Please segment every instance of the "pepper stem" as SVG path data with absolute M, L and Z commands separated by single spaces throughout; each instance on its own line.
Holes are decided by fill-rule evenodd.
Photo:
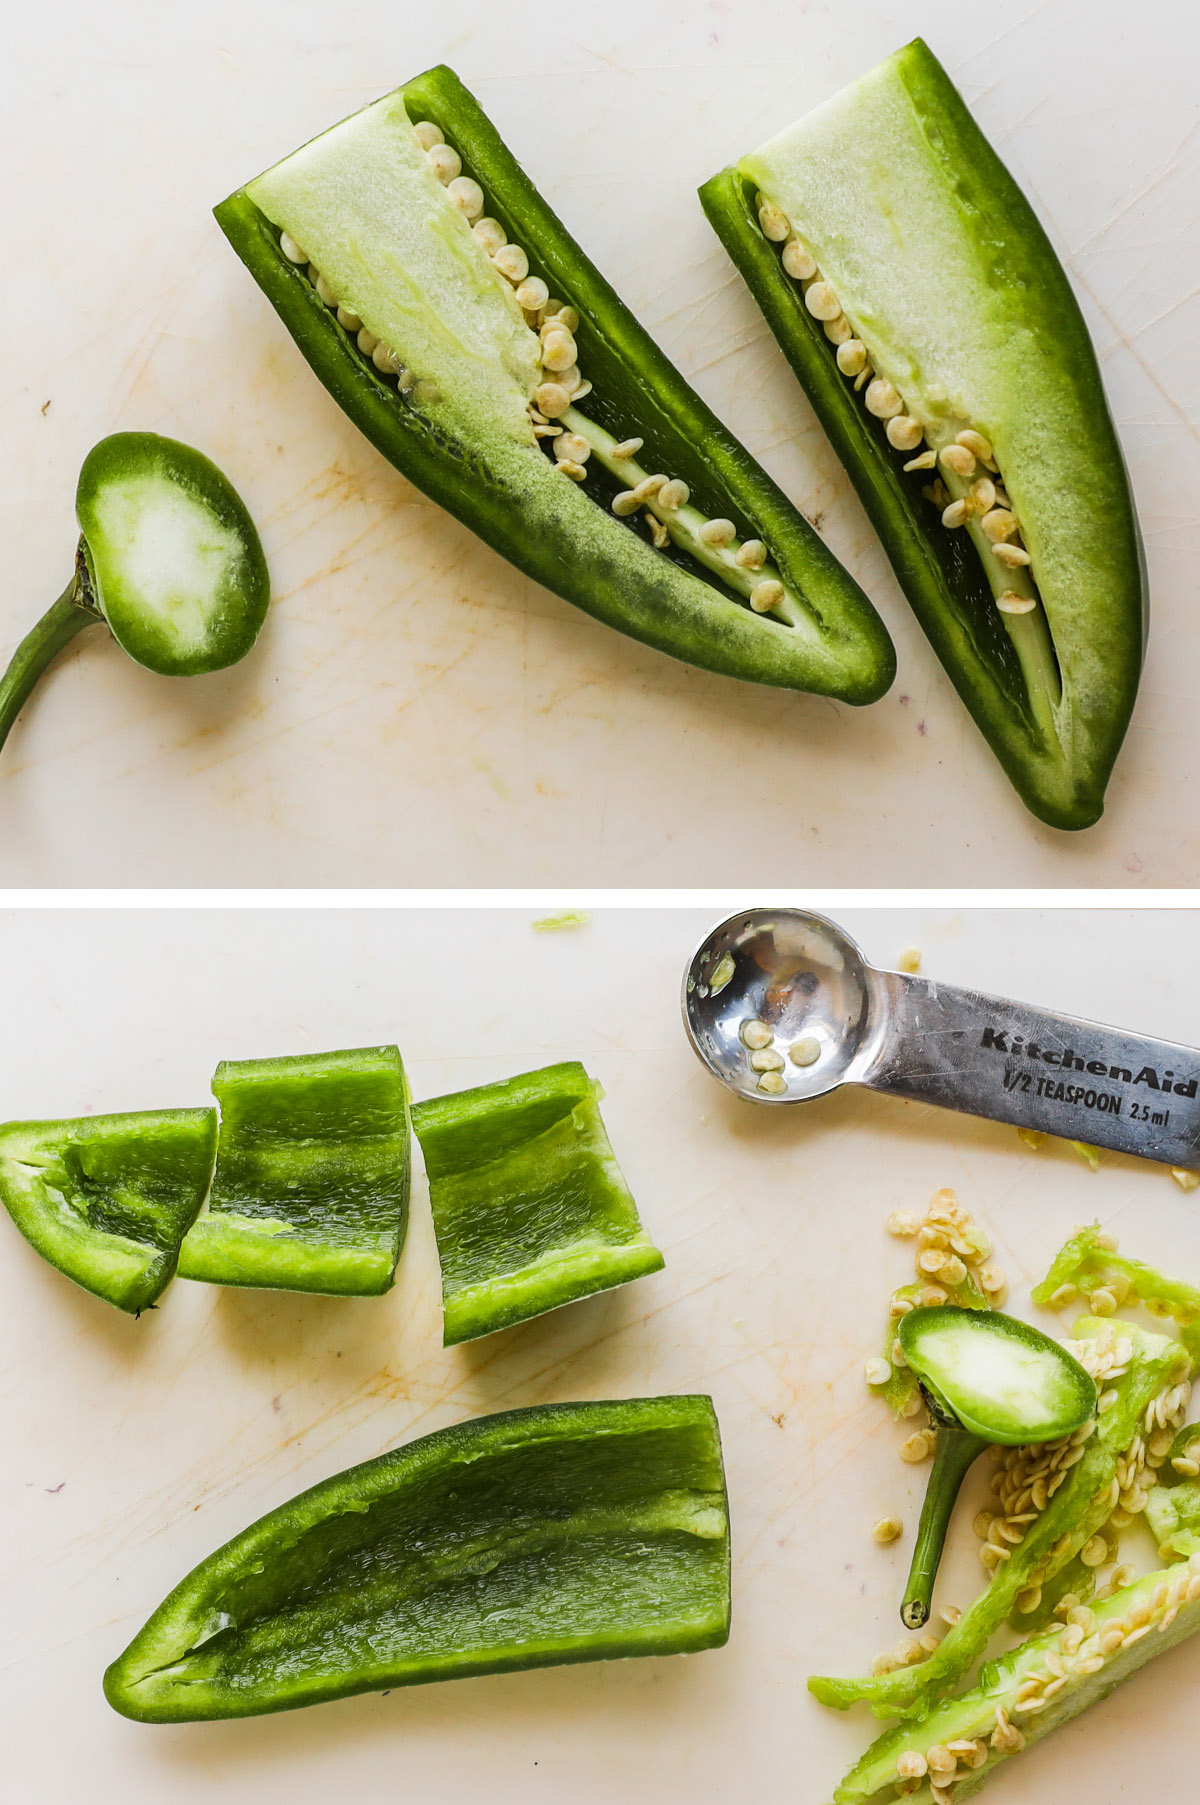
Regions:
M 909 1630 L 920 1629 L 929 1619 L 933 1589 L 953 1509 L 967 1471 L 988 1444 L 985 1439 L 959 1427 L 938 1425 L 934 1459 L 918 1528 L 916 1544 L 901 1614 L 902 1621 Z
M 0 681 L 0 749 L 4 744 L 17 718 L 44 671 L 64 647 L 84 628 L 99 623 L 102 618 L 87 598 L 86 578 L 78 566 L 65 590 L 18 645 Z

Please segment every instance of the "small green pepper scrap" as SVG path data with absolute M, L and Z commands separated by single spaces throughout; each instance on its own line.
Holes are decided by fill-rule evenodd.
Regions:
M 155 1111 L 51 1121 L 12 1122 L 0 1128 L 0 1197 L 19 1230 L 44 1258 L 85 1290 L 135 1315 L 155 1302 L 173 1276 L 182 1240 L 201 1207 L 211 1179 L 217 1139 L 216 1111 L 210 1108 Z
M 221 1062 L 212 1083 L 222 1113 L 210 1205 L 185 1238 L 178 1263 L 181 1277 L 216 1283 L 348 1295 L 378 1295 L 391 1287 L 406 1227 L 410 1179 L 408 1092 L 402 1063 L 395 1045 L 270 1059 Z
M 107 1699 L 122 1715 L 150 1723 L 250 1716 L 390 1687 L 568 1662 L 694 1652 L 726 1642 L 730 1615 L 728 1513 L 718 1428 L 709 1397 L 677 1396 L 619 1401 L 551 1404 L 484 1417 L 433 1433 L 319 1484 L 261 1519 L 203 1562 L 175 1588 L 104 1675 Z
M 884 693 L 895 674 L 892 643 L 866 597 L 776 485 L 703 403 L 628 311 L 543 200 L 472 96 L 449 69 L 438 66 L 344 121 L 241 188 L 215 209 L 221 227 L 329 393 L 391 463 L 526 574 L 616 629 L 695 665 L 735 677 L 867 703 Z
M 1200 1288 L 1186 1281 L 1179 1280 L 1146 1263 L 1120 1254 L 1116 1238 L 1097 1222 L 1075 1230 L 1057 1254 L 1045 1279 L 1032 1292 L 1034 1303 L 1056 1309 L 1077 1302 L 1081 1294 L 1093 1310 L 1109 1312 L 1128 1303 L 1141 1303 L 1152 1315 L 1176 1321 L 1181 1342 L 1200 1368 Z
M 860 495 L 913 609 L 966 705 L 1030 811 L 1052 826 L 1074 830 L 1094 823 L 1133 708 L 1145 639 L 1145 571 L 1131 491 L 1089 334 L 1068 279 L 1030 206 L 982 134 L 943 67 L 919 38 L 824 105 L 711 179 L 700 191 L 703 208 L 764 313 Z
M 442 1273 L 445 1346 L 453 1345 L 526 1320 L 558 1306 L 663 1268 L 663 1258 L 642 1228 L 634 1201 L 617 1165 L 597 1106 L 601 1091 L 578 1062 L 569 1062 L 415 1105 L 412 1120 L 425 1158 Z
M 0 748 L 45 669 L 63 648 L 86 627 L 105 623 L 121 648 L 146 669 L 173 677 L 215 672 L 240 660 L 254 646 L 269 605 L 269 578 L 260 540 L 248 511 L 222 472 L 200 452 L 175 440 L 148 433 L 120 433 L 104 439 L 89 452 L 80 473 L 75 507 L 81 532 L 73 577 L 60 597 L 20 644 L 0 682 Z
M 929 1479 L 901 1615 L 906 1627 L 917 1630 L 928 1620 L 934 1584 L 955 1502 L 969 1466 L 991 1445 L 1012 1446 L 1051 1443 L 1073 1434 L 1095 1415 L 1098 1393 L 1092 1377 L 1064 1348 L 1037 1329 L 1006 1314 L 941 1305 L 914 1309 L 899 1320 L 898 1339 L 907 1365 L 920 1382 L 936 1437 L 933 1468 Z

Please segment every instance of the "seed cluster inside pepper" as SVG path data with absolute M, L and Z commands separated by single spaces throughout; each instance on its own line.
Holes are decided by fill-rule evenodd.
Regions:
M 921 491 L 924 498 L 941 510 L 941 525 L 950 530 L 966 528 L 980 555 L 1000 613 L 1010 616 L 1029 614 L 1039 607 L 1030 553 L 1021 542 L 1021 530 L 989 440 L 968 422 L 955 432 L 943 421 L 921 420 L 887 377 L 877 373 L 867 328 L 849 320 L 836 293 L 794 225 L 777 204 L 761 192 L 757 196 L 759 223 L 765 239 L 778 246 L 783 271 L 800 287 L 808 313 L 823 325 L 839 370 L 861 392 L 866 410 L 883 423 L 889 445 L 900 454 L 918 453 L 903 464 L 905 473 L 939 473 Z
M 640 517 L 656 549 L 675 545 L 757 612 L 794 626 L 804 617 L 801 602 L 786 586 L 762 539 L 740 538 L 733 520 L 707 517 L 691 503 L 688 484 L 663 472 L 648 471 L 638 460 L 645 441 L 637 436 L 619 440 L 578 407 L 593 387 L 579 367 L 577 333 L 581 323 L 577 309 L 551 294 L 546 281 L 531 272 L 527 251 L 509 240 L 501 223 L 486 213 L 486 195 L 435 122 L 422 118 L 411 127 L 450 205 L 464 216 L 498 280 L 512 290 L 528 327 L 538 336 L 539 380 L 528 406 L 532 429 L 565 478 L 583 484 L 592 458 L 622 485 L 607 502 L 616 518 L 631 520 Z M 398 393 L 418 406 L 435 398 L 428 383 L 344 305 L 305 249 L 283 230 L 279 241 L 283 255 L 306 272 L 317 294 L 381 374 L 395 379 Z

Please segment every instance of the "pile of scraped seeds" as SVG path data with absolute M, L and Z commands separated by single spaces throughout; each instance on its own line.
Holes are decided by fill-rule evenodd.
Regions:
M 896 1793 L 902 1797 L 915 1792 L 928 1777 L 935 1805 L 952 1805 L 954 1785 L 960 1766 L 970 1772 L 984 1765 L 991 1755 L 1006 1756 L 1025 1748 L 1025 1734 L 1011 1719 L 1027 1719 L 1048 1708 L 1073 1678 L 1098 1674 L 1118 1652 L 1153 1633 L 1166 1633 L 1184 1606 L 1200 1602 L 1200 1554 L 1193 1554 L 1187 1563 L 1180 1562 L 1173 1578 L 1159 1582 L 1151 1596 L 1132 1604 L 1123 1619 L 1106 1622 L 1101 1630 L 1095 1612 L 1073 1600 L 1064 1598 L 1058 1610 L 1065 1619 L 1055 1647 L 1046 1647 L 1041 1666 L 1019 1682 L 1011 1705 L 996 1708 L 990 1730 L 984 1725 L 975 1737 L 959 1739 L 921 1751 L 914 1749 L 900 1753 L 896 1765 Z
M 1072 1467 L 1083 1458 L 1087 1442 L 1097 1429 L 1094 1417 L 1069 1436 L 1043 1444 L 992 1449 L 1001 1464 L 990 1482 L 1000 1508 L 998 1512 L 982 1510 L 974 1518 L 974 1529 L 983 1543 L 979 1559 L 990 1576 L 1006 1561 L 1065 1481 Z M 1026 1613 L 1035 1610 L 1041 1600 L 1041 1583 L 1032 1583 L 1017 1596 L 1018 1608 Z M 1101 1558 L 1106 1558 L 1106 1546 L 1101 1538 Z M 1082 1557 L 1088 1565 L 1087 1550 Z
M 646 471 L 635 461 L 645 442 L 636 436 L 618 442 L 576 410 L 593 386 L 580 372 L 576 337 L 581 320 L 575 308 L 551 295 L 546 281 L 531 273 L 528 254 L 509 240 L 501 222 L 485 214 L 486 199 L 480 183 L 462 171 L 461 159 L 435 123 L 421 119 L 412 128 L 432 170 L 486 254 L 498 278 L 513 290 L 527 325 L 539 337 L 541 376 L 529 406 L 534 435 L 551 442 L 556 468 L 573 481 L 584 482 L 592 453 L 625 486 L 611 500 L 612 511 L 619 519 L 642 513 L 654 547 L 663 550 L 673 539 L 743 595 L 756 614 L 774 613 L 785 600 L 786 587 L 768 561 L 768 547 L 756 537 L 740 541 L 733 521 L 708 518 L 689 506 L 690 490 L 683 480 Z M 290 235 L 282 233 L 281 250 L 294 263 L 308 266 L 309 278 L 320 297 L 382 374 L 396 377 L 398 389 L 418 403 L 435 399 L 432 388 L 418 381 L 399 356 L 366 328 L 358 317 L 339 303 L 326 279 Z
M 896 1237 L 915 1239 L 916 1286 L 902 1287 L 893 1293 L 890 1307 L 893 1323 L 915 1307 L 985 1299 L 991 1307 L 1000 1308 L 1008 1295 L 1005 1273 L 990 1260 L 994 1247 L 989 1236 L 958 1203 L 954 1191 L 945 1188 L 934 1195 L 923 1218 L 913 1211 L 896 1210 L 887 1217 L 887 1230 Z M 876 1356 L 866 1362 L 863 1375 L 873 1390 L 888 1383 L 896 1369 L 906 1365 L 898 1338 L 893 1337 L 889 1356 Z M 932 1456 L 936 1438 L 933 1430 L 918 1430 L 901 1445 L 900 1458 L 913 1464 Z M 914 1417 L 921 1409 L 920 1392 L 915 1383 L 900 1413 Z
M 837 368 L 863 396 L 867 411 L 884 423 L 888 442 L 898 453 L 918 453 L 902 466 L 906 472 L 941 472 L 922 491 L 924 498 L 942 509 L 942 524 L 949 530 L 977 524 L 982 540 L 980 551 L 996 559 L 1012 584 L 1017 572 L 1027 573 L 1033 560 L 1021 542 L 1020 524 L 1002 484 L 991 441 L 969 426 L 936 447 L 922 449 L 929 429 L 907 407 L 893 383 L 874 371 L 866 345 L 845 314 L 837 294 L 782 209 L 761 192 L 757 195 L 758 222 L 766 240 L 780 246 L 780 261 L 785 274 L 801 288 L 806 308 L 835 348 Z M 1031 613 L 1039 604 L 1030 578 L 1024 574 L 1019 587 L 1007 587 L 998 595 L 996 606 L 1007 615 Z

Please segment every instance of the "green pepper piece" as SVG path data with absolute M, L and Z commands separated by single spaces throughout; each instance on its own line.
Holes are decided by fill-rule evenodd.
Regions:
M 0 1127 L 0 1197 L 19 1230 L 43 1257 L 82 1288 L 135 1315 L 153 1304 L 174 1274 L 181 1242 L 202 1204 L 212 1175 L 217 1133 L 215 1109 L 178 1109 L 49 1121 L 13 1122 Z
M 709 1397 L 677 1396 L 619 1401 L 551 1404 L 484 1417 L 436 1432 L 323 1482 L 259 1520 L 195 1568 L 159 1607 L 104 1676 L 108 1701 L 127 1717 L 157 1723 L 248 1716 L 384 1688 L 569 1662 L 698 1651 L 727 1641 L 730 1609 L 727 1503 L 717 1423 Z
M 617 1165 L 597 1104 L 602 1092 L 578 1062 L 568 1062 L 415 1105 L 412 1119 L 425 1158 L 442 1273 L 445 1346 L 453 1345 L 518 1323 L 562 1305 L 663 1268 L 663 1257 L 642 1229 L 634 1200 Z
M 1150 1489 L 1145 1508 L 1146 1520 L 1163 1559 L 1185 1558 L 1200 1549 L 1200 1487 L 1194 1480 L 1180 1481 L 1177 1476 L 1174 1483 L 1162 1483 Z
M 410 1176 L 408 1092 L 398 1048 L 388 1046 L 219 1064 L 212 1083 L 222 1111 L 210 1206 L 189 1231 L 180 1254 L 180 1276 L 216 1283 L 346 1295 L 376 1295 L 391 1288 L 407 1222 Z
M 1065 1349 L 1035 1328 L 1008 1315 L 942 1305 L 914 1309 L 899 1320 L 898 1339 L 907 1364 L 921 1383 L 937 1440 L 901 1616 L 907 1628 L 918 1629 L 928 1620 L 934 1584 L 955 1502 L 969 1467 L 989 1445 L 1019 1446 L 1056 1441 L 1077 1431 L 1095 1415 L 1098 1393 L 1092 1377 Z
M 951 1748 L 961 1757 L 952 1773 L 943 1764 L 936 1776 L 957 1801 L 969 1799 L 1000 1765 L 1104 1697 L 1150 1659 L 1177 1645 L 1200 1628 L 1200 1555 L 1192 1565 L 1184 1561 L 1146 1575 L 1091 1606 L 1091 1616 L 1074 1625 L 1059 1625 L 1011 1650 L 983 1668 L 972 1689 L 935 1707 L 922 1721 L 903 1723 L 880 1735 L 833 1792 L 834 1805 L 858 1805 L 895 1798 L 901 1756 Z M 907 1794 L 913 1805 L 933 1805 L 929 1780 Z M 971 1743 L 974 1767 L 962 1759 Z M 1059 1677 L 1066 1683 L 1050 1691 Z
M 80 474 L 75 507 L 81 532 L 74 576 L 63 593 L 17 648 L 0 682 L 0 748 L 49 662 L 85 627 L 105 623 L 122 649 L 147 669 L 170 677 L 209 673 L 237 662 L 252 648 L 264 621 L 269 601 L 269 577 L 258 534 L 246 508 L 223 473 L 201 453 L 177 441 L 149 433 L 126 432 L 106 437 L 89 452 Z
M 935 1699 L 952 1687 L 978 1660 L 1024 1590 L 1054 1578 L 1106 1523 L 1113 1507 L 1117 1465 L 1141 1431 L 1144 1411 L 1160 1393 L 1188 1376 L 1189 1358 L 1177 1342 L 1114 1319 L 1083 1318 L 1075 1327 L 1075 1339 L 1084 1340 L 1111 1333 L 1130 1342 L 1130 1358 L 1123 1373 L 1104 1382 L 1117 1395 L 1059 1489 L 1000 1568 L 927 1660 L 886 1675 L 855 1678 L 812 1677 L 808 1688 L 822 1703 L 841 1709 L 864 1700 L 879 1717 L 920 1717 Z
M 885 692 L 895 672 L 891 641 L 866 597 L 783 494 L 685 382 L 571 238 L 452 70 L 438 66 L 336 126 L 218 205 L 219 224 L 331 395 L 389 462 L 520 569 L 601 621 L 689 663 L 741 678 L 867 703 Z M 560 426 L 577 454 L 558 468 L 550 447 Z
M 1066 276 L 1034 212 L 984 137 L 940 63 L 919 38 L 810 115 L 711 179 L 699 192 L 710 221 L 757 300 L 859 493 L 910 603 L 963 700 L 1027 807 L 1052 826 L 1076 830 L 1094 822 L 1133 707 L 1145 638 L 1145 566 L 1129 483 L 1086 326 Z
M 1177 1280 L 1145 1263 L 1119 1254 L 1114 1238 L 1097 1223 L 1081 1228 L 1071 1235 L 1055 1258 L 1045 1279 L 1031 1292 L 1035 1304 L 1058 1308 L 1056 1300 L 1072 1301 L 1079 1290 L 1088 1295 L 1104 1288 L 1115 1278 L 1124 1282 L 1122 1301 L 1140 1301 L 1152 1315 L 1173 1319 L 1179 1328 L 1180 1339 L 1192 1358 L 1193 1370 L 1200 1370 L 1200 1288 L 1185 1281 Z

